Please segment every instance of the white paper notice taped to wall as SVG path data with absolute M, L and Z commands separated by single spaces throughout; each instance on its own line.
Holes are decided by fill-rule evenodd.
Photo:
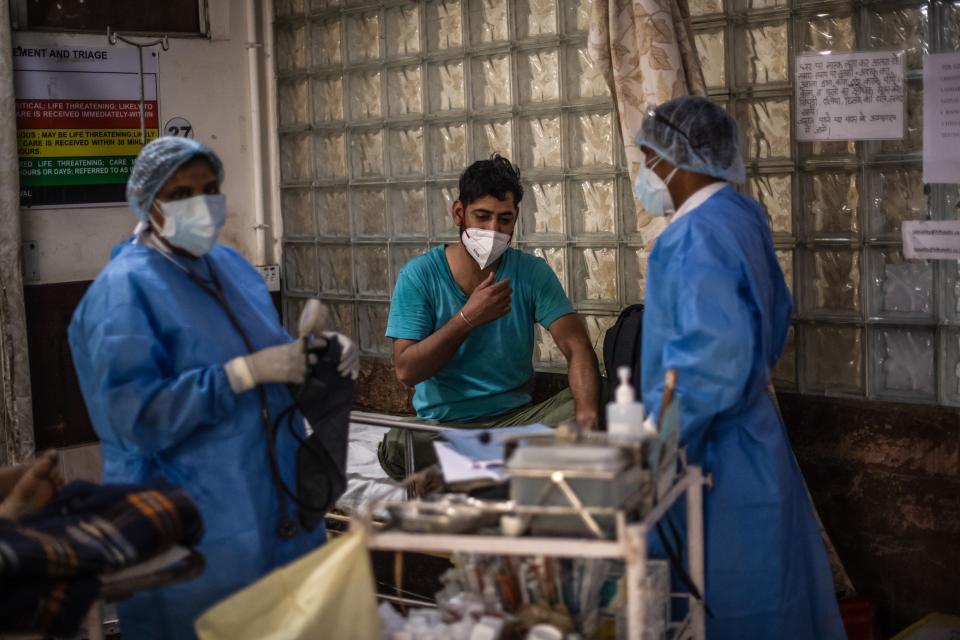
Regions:
M 960 182 L 960 53 L 928 55 L 924 57 L 924 73 L 923 156 L 923 179 L 925 184 L 947 184 Z
M 860 140 L 901 139 L 904 134 L 904 56 L 902 51 L 875 51 L 867 52 L 810 54 L 796 56 L 796 138 L 802 141 L 829 140 Z
M 902 226 L 904 257 L 908 259 L 949 260 L 960 260 L 960 221 L 903 221 Z

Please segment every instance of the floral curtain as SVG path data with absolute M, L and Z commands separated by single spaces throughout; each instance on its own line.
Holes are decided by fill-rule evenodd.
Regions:
M 690 28 L 687 0 L 594 0 L 589 33 L 589 52 L 603 72 L 617 106 L 621 130 L 632 182 L 638 164 L 643 157 L 633 142 L 647 109 L 670 99 L 686 95 L 706 95 L 705 83 Z M 650 241 L 660 232 L 665 220 L 648 215 L 638 206 L 638 221 L 646 239 Z
M 15 114 L 16 114 L 12 65 L 12 40 L 9 9 L 10 3 L 0 1 L 0 227 L 3 231 L 0 235 L 0 465 L 22 461 L 32 456 L 34 447 L 32 425 L 31 395 L 22 281 L 19 212 L 19 177 Z

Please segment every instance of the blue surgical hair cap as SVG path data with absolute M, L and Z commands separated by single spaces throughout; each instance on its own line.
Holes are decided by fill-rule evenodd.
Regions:
M 693 172 L 711 176 L 736 184 L 745 182 L 746 174 L 741 148 L 739 127 L 734 119 L 721 107 L 712 101 L 703 97 L 687 96 L 668 101 L 648 112 L 636 137 L 636 145 L 649 148 L 675 166 Z
M 135 161 L 126 186 L 126 199 L 129 206 L 139 220 L 146 222 L 149 217 L 149 209 L 157 193 L 178 168 L 197 157 L 202 157 L 209 162 L 219 182 L 224 181 L 224 170 L 222 162 L 215 152 L 201 143 L 182 137 L 167 136 L 155 139 L 144 146 Z

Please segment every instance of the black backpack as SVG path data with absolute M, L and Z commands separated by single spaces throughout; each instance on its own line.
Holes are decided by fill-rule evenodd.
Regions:
M 644 304 L 633 304 L 625 308 L 620 314 L 615 324 L 606 331 L 603 343 L 604 368 L 607 379 L 607 388 L 606 397 L 601 398 L 600 424 L 605 431 L 605 405 L 614 400 L 616 387 L 618 383 L 617 368 L 625 365 L 631 369 L 631 381 L 639 400 L 641 391 L 640 351 Z

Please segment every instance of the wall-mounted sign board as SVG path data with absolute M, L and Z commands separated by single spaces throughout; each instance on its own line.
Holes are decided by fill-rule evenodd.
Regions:
M 960 53 L 927 55 L 924 59 L 923 170 L 923 179 L 926 184 L 960 184 Z
M 920 221 L 914 220 L 902 222 L 903 254 L 908 259 L 941 260 L 948 260 L 953 261 L 960 260 L 960 221 L 955 220 L 943 221 Z
M 55 36 L 41 37 L 33 34 L 14 38 L 13 55 L 22 206 L 64 206 L 121 203 L 125 201 L 125 186 L 133 161 L 141 149 L 140 54 L 136 49 L 121 47 L 81 47 L 59 43 Z M 158 81 L 158 54 L 152 51 L 143 51 L 144 114 L 147 142 L 158 135 L 159 121 Z
M 796 56 L 796 138 L 801 141 L 902 139 L 904 132 L 904 55 L 902 51 L 875 51 L 869 52 L 809 54 Z

